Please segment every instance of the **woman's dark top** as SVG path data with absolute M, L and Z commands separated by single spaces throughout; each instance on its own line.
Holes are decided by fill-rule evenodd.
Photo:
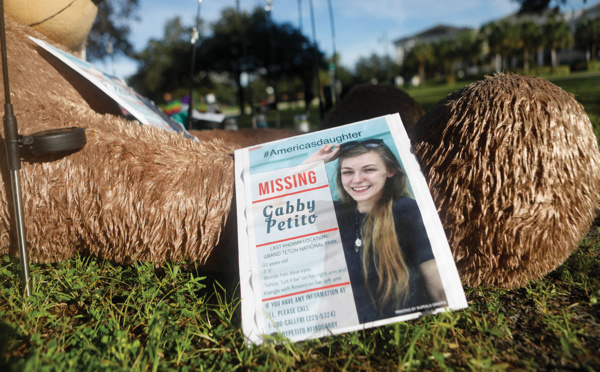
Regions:
M 409 291 L 406 301 L 398 306 L 391 304 L 383 305 L 376 299 L 379 280 L 374 262 L 370 263 L 368 290 L 365 284 L 362 266 L 362 255 L 364 246 L 355 251 L 356 227 L 361 227 L 365 215 L 357 211 L 356 207 L 339 202 L 335 202 L 337 218 L 352 288 L 360 322 L 364 323 L 420 310 L 407 311 L 405 310 L 432 302 L 419 268 L 419 264 L 434 258 L 429 240 L 416 201 L 408 197 L 400 197 L 392 203 L 393 214 L 398 238 L 410 276 Z

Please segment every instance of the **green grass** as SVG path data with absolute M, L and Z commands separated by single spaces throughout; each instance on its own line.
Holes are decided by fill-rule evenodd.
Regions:
M 24 298 L 19 277 L 20 269 L 18 260 L 7 257 L 0 258 L 0 371 L 92 371 L 295 370 L 318 371 L 340 370 L 363 371 L 414 370 L 600 370 L 600 228 L 595 226 L 569 259 L 555 271 L 521 289 L 509 290 L 479 287 L 465 289 L 470 306 L 462 311 L 427 316 L 418 320 L 304 342 L 290 343 L 283 339 L 257 346 L 247 345 L 240 329 L 240 302 L 235 275 L 209 276 L 190 265 L 173 263 L 156 270 L 148 263 L 122 266 L 92 257 L 79 256 L 51 265 L 30 265 L 35 290 L 30 298 Z M 595 126 L 599 127 L 600 79 L 599 75 L 574 75 L 554 80 L 583 103 Z M 427 107 L 459 87 L 434 86 L 429 89 L 410 90 L 410 94 Z
M 449 94 L 469 84 L 471 82 L 458 82 L 450 84 L 435 85 L 420 87 L 414 87 L 407 89 L 407 93 L 420 104 L 425 112 L 429 111 L 434 105 L 443 99 Z
M 568 77 L 555 78 L 555 79 L 550 78 L 551 81 L 565 90 L 573 94 L 578 101 L 583 105 L 592 123 L 596 137 L 600 140 L 600 89 L 598 88 L 600 85 L 600 71 L 588 72 L 572 74 Z
M 491 288 L 466 288 L 470 306 L 464 311 L 433 315 L 414 321 L 293 344 L 285 341 L 248 347 L 239 328 L 239 299 L 234 282 L 205 277 L 195 269 L 182 264 L 169 264 L 155 271 L 150 264 L 120 266 L 92 257 L 76 257 L 54 265 L 32 265 L 32 275 L 35 279 L 34 295 L 26 300 L 21 292 L 18 261 L 5 257 L 0 266 L 2 297 L 0 304 L 0 371 L 31 371 L 228 370 L 450 370 L 559 369 L 565 367 L 593 370 L 600 367 L 597 350 L 600 339 L 600 229 L 596 229 L 561 268 L 542 279 L 519 290 L 499 290 Z
M 578 101 L 583 105 L 593 125 L 596 137 L 600 139 L 600 71 L 594 71 L 592 72 L 582 72 L 572 73 L 568 76 L 554 77 L 550 76 L 546 78 L 566 91 L 573 94 Z M 443 99 L 449 94 L 467 85 L 472 82 L 458 82 L 458 83 L 420 87 L 414 87 L 407 90 L 408 94 L 420 104 L 426 112 L 437 103 Z

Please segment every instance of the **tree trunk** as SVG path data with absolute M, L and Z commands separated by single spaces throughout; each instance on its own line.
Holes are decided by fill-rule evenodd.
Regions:
M 244 89 L 241 82 L 241 72 L 237 70 L 236 75 L 236 82 L 238 89 L 238 103 L 240 111 L 240 115 L 244 115 L 244 108 L 245 98 Z
M 312 77 L 311 78 L 307 78 L 303 79 L 304 93 L 305 113 L 306 113 L 309 118 L 310 116 L 310 108 L 313 98 L 314 100 L 313 85 L 314 85 Z
M 425 65 L 424 63 L 420 63 L 418 69 L 419 78 L 420 80 L 419 85 L 424 85 L 425 81 Z
M 544 65 L 544 52 L 543 48 L 538 48 L 536 57 L 537 61 L 537 65 L 541 67 L 542 66 Z
M 501 65 L 501 55 L 497 53 L 495 56 L 495 72 L 500 72 L 502 68 Z

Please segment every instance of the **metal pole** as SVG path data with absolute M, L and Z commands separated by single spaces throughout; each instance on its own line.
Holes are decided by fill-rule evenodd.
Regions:
M 5 92 L 5 114 L 3 119 L 4 125 L 4 131 L 7 159 L 7 163 L 10 175 L 16 226 L 17 239 L 21 265 L 21 275 L 25 291 L 25 294 L 28 298 L 32 293 L 32 285 L 29 273 L 29 267 L 26 243 L 26 236 L 24 224 L 20 177 L 19 171 L 21 167 L 19 148 L 17 120 L 14 114 L 10 96 L 6 43 L 3 0 L 0 0 L 0 10 L 2 13 L 0 19 L 0 30 L 4 88 Z
M 198 5 L 196 19 L 196 26 L 194 29 L 192 37 L 191 42 L 193 46 L 192 55 L 190 74 L 189 102 L 187 124 L 187 129 L 192 129 L 193 103 L 193 89 L 194 85 L 193 81 L 194 77 L 195 63 L 196 56 L 197 42 L 199 38 L 199 27 L 200 11 L 202 0 L 199 0 Z
M 280 129 L 280 114 L 278 108 L 278 87 L 277 80 L 275 77 L 272 82 L 273 87 L 274 91 L 273 93 L 275 114 L 276 118 L 276 127 Z M 270 42 L 270 66 L 271 68 L 275 67 L 275 52 L 273 34 L 272 28 L 269 32 Z M 266 4 L 265 9 L 267 13 L 268 20 L 270 29 L 273 27 L 272 14 L 273 6 L 272 4 L 273 0 L 266 0 Z
M 311 0 L 309 1 L 310 7 L 312 30 L 314 54 L 314 67 L 317 79 L 317 83 L 318 89 L 317 94 L 319 102 L 319 110 L 321 120 L 324 116 L 324 110 L 321 95 L 321 86 L 319 74 L 318 59 L 318 52 L 316 40 L 316 31 L 314 17 L 313 1 Z
M 337 56 L 336 47 L 336 43 L 334 19 L 333 13 L 332 4 L 331 0 L 328 0 L 330 19 L 332 39 L 333 61 L 332 84 L 332 96 L 334 104 L 337 104 L 338 99 L 337 94 L 337 77 L 336 75 L 337 67 L 336 54 Z
M 105 49 L 108 55 L 109 54 L 111 58 L 112 75 L 116 77 L 116 73 L 114 59 L 114 50 L 113 46 L 112 41 L 109 40 Z
M 298 6 L 299 24 L 299 29 L 302 34 L 303 23 L 302 22 L 302 8 L 301 1 L 303 0 L 298 0 Z
M 32 285 L 29 270 L 29 266 L 26 242 L 26 235 L 24 221 L 24 215 L 22 203 L 20 175 L 19 170 L 11 170 L 10 171 L 12 191 L 15 218 L 17 222 L 16 227 L 17 239 L 21 264 L 21 276 L 24 286 L 26 297 L 29 297 L 32 293 Z

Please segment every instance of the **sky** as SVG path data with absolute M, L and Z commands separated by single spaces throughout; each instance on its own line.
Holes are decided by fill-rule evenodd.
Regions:
M 423 31 L 440 24 L 458 27 L 476 28 L 486 23 L 514 13 L 519 9 L 518 3 L 512 0 L 270 0 L 272 19 L 278 23 L 289 23 L 298 28 L 312 41 L 313 35 L 311 16 L 311 1 L 313 6 L 315 35 L 318 46 L 329 57 L 333 54 L 334 46 L 343 66 L 351 70 L 361 57 L 368 57 L 372 54 L 394 56 L 394 41 Z M 152 0 L 140 0 L 139 21 L 132 21 L 130 39 L 136 52 L 142 51 L 150 39 L 162 39 L 164 34 L 164 24 L 178 15 L 184 24 L 190 26 L 194 25 L 200 3 L 200 18 L 207 25 L 217 21 L 223 9 L 227 7 L 236 7 L 237 0 Z M 95 64 L 99 69 L 125 79 L 136 71 L 137 65 L 134 61 L 124 58 L 117 58 L 114 65 L 109 61 Z M 600 0 L 589 0 L 584 4 L 583 0 L 569 0 L 563 11 L 574 10 L 599 4 Z M 241 9 L 250 12 L 257 6 L 265 7 L 268 0 L 239 0 Z M 331 4 L 333 17 L 330 16 L 329 4 Z

